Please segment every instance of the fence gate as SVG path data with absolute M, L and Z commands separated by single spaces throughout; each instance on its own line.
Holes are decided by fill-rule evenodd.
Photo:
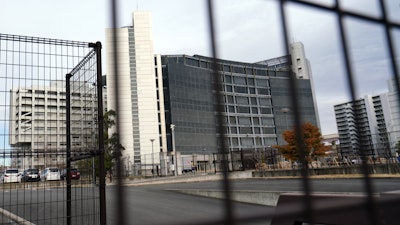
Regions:
M 104 176 L 98 175 L 105 172 L 96 168 L 102 159 L 99 153 L 102 148 L 102 132 L 97 131 L 102 128 L 102 93 L 101 64 L 97 63 L 101 56 L 101 44 L 70 41 L 22 36 L 4 34 L 0 34 L 0 163 L 1 170 L 0 183 L 0 224 L 100 224 L 101 206 L 100 196 L 104 195 Z

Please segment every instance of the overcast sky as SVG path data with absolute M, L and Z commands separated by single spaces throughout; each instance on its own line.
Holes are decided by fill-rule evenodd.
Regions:
M 0 4 L 0 33 L 92 42 L 99 41 L 104 42 L 104 29 L 109 26 L 109 1 L 91 0 L 3 0 Z M 290 3 L 287 8 L 291 40 L 304 43 L 307 57 L 311 63 L 322 132 L 324 134 L 337 133 L 333 106 L 350 100 L 346 81 L 337 29 L 337 19 L 334 14 L 309 9 Z M 277 2 L 273 0 L 215 0 L 219 57 L 223 59 L 247 62 L 255 62 L 284 55 L 281 28 Z M 156 54 L 196 54 L 210 56 L 210 51 L 205 0 L 126 0 L 119 5 L 119 26 L 131 25 L 131 12 L 138 10 L 152 11 L 153 20 L 154 49 Z M 368 24 L 352 19 L 346 19 L 346 26 L 350 40 L 352 61 L 357 83 L 358 97 L 379 94 L 387 91 L 387 81 L 392 75 L 384 42 L 383 29 L 373 24 Z M 376 0 L 344 0 L 342 5 L 347 9 L 380 17 L 379 8 Z M 400 24 L 400 0 L 387 0 L 390 18 Z M 392 35 L 396 43 L 397 55 L 400 55 L 400 30 L 395 30 Z M 315 0 L 328 5 L 333 3 L 333 0 Z

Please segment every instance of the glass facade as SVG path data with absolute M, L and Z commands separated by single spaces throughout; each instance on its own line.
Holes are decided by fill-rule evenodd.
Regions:
M 225 109 L 225 135 L 230 151 L 250 150 L 270 147 L 277 144 L 284 144 L 281 134 L 284 130 L 292 129 L 292 121 L 290 112 L 282 112 L 283 108 L 290 108 L 289 95 L 289 71 L 276 71 L 266 65 L 218 60 L 218 74 L 222 77 Z M 173 55 L 175 56 L 162 56 L 165 111 L 167 128 L 171 123 L 175 125 L 175 136 L 176 150 L 185 154 L 208 152 L 218 152 L 215 112 L 214 108 L 215 100 L 213 95 L 211 63 L 212 59 L 207 57 L 197 56 Z M 316 120 L 310 80 L 299 80 L 298 88 L 301 111 L 309 123 L 317 124 Z M 172 144 L 170 139 L 168 145 Z

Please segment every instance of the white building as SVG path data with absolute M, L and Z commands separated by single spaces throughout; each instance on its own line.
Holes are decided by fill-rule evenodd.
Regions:
M 43 168 L 49 166 L 61 166 L 65 165 L 66 138 L 66 93 L 64 82 L 53 82 L 48 86 L 37 86 L 21 87 L 10 91 L 10 108 L 9 143 L 13 148 L 13 153 L 12 162 L 13 166 L 23 169 L 26 168 Z M 71 97 L 71 129 L 72 151 L 84 151 L 88 148 L 92 148 L 96 143 L 94 118 L 97 118 L 97 103 L 93 93 L 87 92 L 87 87 L 84 93 L 75 92 Z
M 360 150 L 364 150 L 366 155 L 375 156 L 378 154 L 376 147 L 378 142 L 376 134 L 377 130 L 376 117 L 371 96 L 366 96 L 363 98 L 359 99 L 354 102 L 348 102 L 340 104 L 334 106 L 336 120 L 338 129 L 340 145 L 340 152 L 342 156 L 357 157 Z M 358 121 L 358 127 L 357 124 L 357 119 Z
M 120 142 L 125 149 L 122 153 L 125 165 L 149 165 L 160 162 L 158 153 L 167 150 L 160 147 L 160 140 L 158 119 L 157 96 L 157 90 L 155 78 L 155 64 L 153 48 L 153 39 L 151 17 L 151 12 L 134 12 L 132 15 L 132 26 L 106 30 L 106 40 L 105 44 L 107 48 L 106 56 L 107 60 L 107 88 L 109 100 L 118 98 L 119 102 L 118 107 L 114 101 L 109 101 L 108 110 L 116 110 L 119 123 L 119 132 Z M 118 51 L 117 61 L 119 70 L 118 73 L 118 88 L 115 82 L 114 61 L 113 39 L 114 31 L 117 36 L 116 44 Z M 118 91 L 118 96 L 114 96 L 116 88 Z

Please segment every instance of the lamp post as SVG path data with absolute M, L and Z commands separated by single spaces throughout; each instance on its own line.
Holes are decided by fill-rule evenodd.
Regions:
M 177 171 L 178 167 L 177 162 L 177 158 L 175 148 L 175 137 L 174 135 L 175 125 L 173 124 L 170 125 L 171 130 L 172 140 L 172 148 L 174 160 L 174 175 L 177 176 Z
M 281 110 L 282 114 L 283 112 L 285 116 L 285 119 L 286 131 L 288 128 L 287 115 L 289 111 L 290 113 L 290 109 L 288 108 L 282 108 Z
M 203 150 L 203 157 L 204 169 L 205 174 L 206 172 L 206 166 L 205 153 L 205 149 L 203 148 L 202 152 Z
M 152 146 L 152 174 L 154 177 L 154 149 L 153 144 L 155 140 L 156 139 L 150 139 Z

